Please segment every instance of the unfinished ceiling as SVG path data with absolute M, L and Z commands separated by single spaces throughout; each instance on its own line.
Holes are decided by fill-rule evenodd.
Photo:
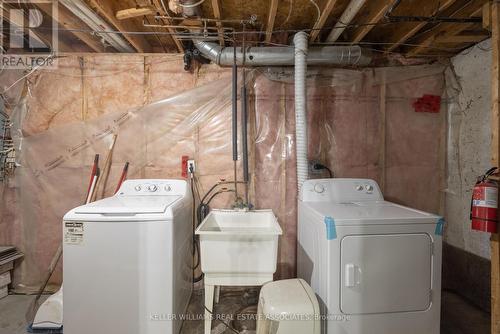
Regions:
M 181 52 L 191 48 L 191 38 L 196 34 L 226 45 L 275 45 L 290 44 L 290 37 L 297 31 L 303 30 L 309 33 L 312 44 L 360 44 L 384 55 L 396 53 L 409 57 L 449 57 L 472 45 L 489 37 L 488 24 L 488 0 L 237 0 L 59 0 L 58 12 L 55 17 L 50 10 L 50 4 L 24 4 L 28 8 L 38 7 L 45 17 L 54 16 L 59 26 L 59 52 L 127 52 L 150 53 Z M 42 40 L 47 40 L 48 27 L 42 25 L 29 31 Z M 4 35 L 3 46 L 7 46 Z

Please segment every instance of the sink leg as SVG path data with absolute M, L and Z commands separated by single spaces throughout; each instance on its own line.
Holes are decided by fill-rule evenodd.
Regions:
M 213 306 L 214 298 L 215 286 L 213 285 L 209 285 L 205 284 L 205 309 L 204 330 L 204 334 L 211 334 L 211 330 L 212 314 L 208 311 L 209 309 L 212 313 L 213 311 Z
M 221 287 L 219 286 L 215 286 L 215 303 L 218 304 L 219 302 L 220 297 L 220 293 Z

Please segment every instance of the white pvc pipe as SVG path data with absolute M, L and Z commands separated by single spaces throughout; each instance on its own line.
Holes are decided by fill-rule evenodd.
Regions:
M 368 0 L 352 0 L 349 4 L 332 30 L 328 36 L 326 41 L 331 43 L 336 42 L 353 19 L 367 1 Z
M 306 62 L 308 50 L 308 35 L 304 32 L 299 32 L 294 35 L 295 59 L 295 108 L 296 130 L 296 150 L 297 172 L 297 181 L 298 191 L 300 195 L 302 185 L 308 177 L 308 168 L 307 149 L 308 145 L 307 140 L 307 122 L 306 99 L 306 74 L 307 66 Z

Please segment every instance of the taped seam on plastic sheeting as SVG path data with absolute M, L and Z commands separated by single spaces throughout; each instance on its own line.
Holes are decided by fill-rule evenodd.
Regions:
M 444 218 L 440 218 L 437 223 L 435 231 L 435 235 L 443 236 L 443 233 L 445 222 Z
M 337 238 L 336 228 L 334 219 L 330 217 L 325 217 L 324 222 L 326 226 L 327 236 L 327 240 L 332 240 Z

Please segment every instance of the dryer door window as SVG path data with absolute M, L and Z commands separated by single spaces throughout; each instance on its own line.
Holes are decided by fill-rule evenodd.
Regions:
M 396 235 L 369 235 L 347 236 L 342 239 L 341 246 L 341 288 L 340 304 L 342 312 L 346 314 L 368 314 L 402 312 L 423 311 L 431 305 L 432 253 L 432 240 L 428 234 L 398 234 Z

